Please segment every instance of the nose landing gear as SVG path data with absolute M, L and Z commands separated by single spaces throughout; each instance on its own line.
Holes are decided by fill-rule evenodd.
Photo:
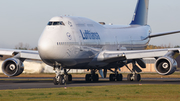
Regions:
M 55 85 L 59 85 L 57 84 L 64 85 L 66 83 L 70 83 L 72 80 L 72 75 L 67 73 L 70 71 L 67 72 L 65 68 L 64 70 L 61 65 L 57 65 L 55 66 L 54 67 L 56 75 L 53 79 L 54 86 Z M 64 71 L 64 72 L 61 71 L 65 70 Z

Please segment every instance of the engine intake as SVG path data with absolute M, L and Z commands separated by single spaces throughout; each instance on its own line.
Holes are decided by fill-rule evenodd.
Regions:
M 165 57 L 161 57 L 156 60 L 155 65 L 155 69 L 159 74 L 164 75 L 168 75 L 172 74 L 176 71 L 177 65 L 176 59 L 175 61 L 173 58 L 172 58 L 168 56 L 163 56 Z
M 24 66 L 22 61 L 16 58 L 9 58 L 5 60 L 2 65 L 2 70 L 4 74 L 11 77 L 12 76 L 17 76 L 21 74 L 24 70 Z

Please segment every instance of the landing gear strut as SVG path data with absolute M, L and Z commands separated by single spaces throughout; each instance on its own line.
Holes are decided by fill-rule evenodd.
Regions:
M 125 63 L 125 65 L 131 72 L 131 74 L 128 74 L 127 77 L 127 81 L 140 81 L 141 79 L 141 75 L 136 73 L 136 69 L 134 69 L 138 67 L 136 65 L 134 60 L 132 63 L 133 65 L 133 69 L 131 70 Z
M 54 67 L 56 75 L 53 79 L 54 86 L 55 85 L 59 85 L 57 84 L 64 85 L 66 83 L 68 83 L 72 81 L 72 75 L 67 73 L 66 69 L 64 69 L 64 74 L 62 71 L 63 69 L 61 65 L 55 65 Z
M 109 79 L 111 81 L 122 81 L 123 77 L 122 74 L 118 74 L 117 69 L 116 67 L 115 70 L 116 71 L 114 71 L 110 69 L 108 69 L 112 72 L 114 72 L 114 74 L 110 74 Z
M 86 77 L 85 78 L 87 82 L 94 81 L 92 82 L 96 82 L 100 79 L 99 78 L 98 74 L 95 74 L 96 70 L 92 69 L 91 72 L 91 74 L 86 74 Z

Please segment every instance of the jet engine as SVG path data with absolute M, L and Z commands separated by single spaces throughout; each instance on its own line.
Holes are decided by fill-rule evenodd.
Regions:
M 174 73 L 176 69 L 177 65 L 176 59 L 175 61 L 173 58 L 172 58 L 168 56 L 163 56 L 165 57 L 161 57 L 156 60 L 155 65 L 155 69 L 159 74 L 164 75 L 169 75 Z
M 15 58 L 9 58 L 5 60 L 2 65 L 2 70 L 4 74 L 10 77 L 13 76 L 17 76 L 21 74 L 23 72 L 24 68 L 23 62 L 19 59 Z

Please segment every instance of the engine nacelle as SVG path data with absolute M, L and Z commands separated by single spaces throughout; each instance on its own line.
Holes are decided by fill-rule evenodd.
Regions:
M 162 57 L 161 57 L 156 60 L 155 65 L 155 69 L 159 74 L 164 75 L 168 75 L 172 74 L 176 71 L 177 65 L 176 59 L 175 61 L 173 58 L 166 56 Z
M 5 60 L 2 65 L 2 70 L 4 74 L 11 77 L 12 76 L 16 76 L 20 75 L 23 71 L 24 70 L 24 66 L 22 61 L 16 58 L 9 58 Z

